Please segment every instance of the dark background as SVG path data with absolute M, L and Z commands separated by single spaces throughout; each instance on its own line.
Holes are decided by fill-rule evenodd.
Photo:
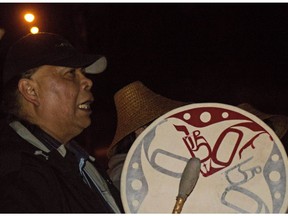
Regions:
M 4 28 L 6 32 L 0 43 L 0 65 L 2 69 L 5 54 L 12 42 L 29 32 L 29 25 L 23 21 L 23 16 L 25 11 L 33 12 L 36 16 L 35 24 L 43 31 L 61 34 L 73 43 L 80 50 L 91 53 L 100 53 L 106 55 L 108 62 L 108 67 L 105 72 L 89 78 L 94 80 L 93 92 L 96 100 L 93 105 L 92 124 L 84 133 L 77 138 L 89 152 L 103 161 L 103 165 L 106 166 L 106 149 L 112 140 L 116 127 L 116 112 L 113 100 L 114 93 L 121 88 L 132 81 L 139 80 L 155 92 L 175 100 L 190 102 L 217 102 L 235 105 L 244 102 L 250 103 L 262 111 L 269 113 L 288 114 L 287 87 L 287 72 L 288 4 L 284 3 L 80 3 L 32 3 L 28 4 L 12 3 L 0 3 L 0 28 Z

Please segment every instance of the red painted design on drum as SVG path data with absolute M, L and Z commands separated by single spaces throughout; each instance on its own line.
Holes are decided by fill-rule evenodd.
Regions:
M 224 108 L 208 107 L 201 107 L 183 111 L 170 116 L 166 119 L 173 118 L 177 118 L 197 129 L 191 131 L 184 125 L 174 125 L 177 132 L 184 133 L 182 139 L 192 157 L 196 157 L 196 152 L 204 149 L 208 153 L 200 158 L 202 164 L 201 173 L 205 178 L 229 166 L 235 158 L 241 159 L 243 154 L 248 150 L 255 149 L 254 141 L 262 134 L 266 133 L 269 134 L 270 139 L 273 140 L 272 136 L 261 126 L 248 117 L 236 112 Z M 227 127 L 213 141 L 213 143 L 209 143 L 205 137 L 201 134 L 200 129 L 226 121 L 230 121 L 232 120 L 238 120 L 238 123 Z M 218 156 L 222 154 L 217 154 L 223 143 L 231 135 L 238 137 L 230 143 L 233 147 L 226 160 Z M 255 135 L 246 140 L 247 138 L 241 128 L 245 128 L 255 132 Z

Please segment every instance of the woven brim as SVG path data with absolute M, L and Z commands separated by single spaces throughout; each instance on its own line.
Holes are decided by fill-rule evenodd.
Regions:
M 117 116 L 117 126 L 115 135 L 111 144 L 108 149 L 108 157 L 111 157 L 118 142 L 126 136 L 141 127 L 147 124 L 173 109 L 186 105 L 188 103 L 172 100 L 155 93 L 146 87 L 142 82 L 136 81 L 126 86 L 118 91 L 114 96 L 114 100 L 116 108 Z
M 284 116 L 285 115 L 267 114 L 256 109 L 256 108 L 251 105 L 247 103 L 243 103 L 239 105 L 238 106 L 238 107 L 253 114 L 262 120 L 269 126 L 273 129 L 277 136 L 281 139 L 286 133 L 288 129 L 288 117 Z

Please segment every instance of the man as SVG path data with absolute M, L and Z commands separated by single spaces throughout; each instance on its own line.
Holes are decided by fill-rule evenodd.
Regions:
M 85 76 L 85 72 L 94 73 L 103 71 L 106 66 L 106 58 L 101 56 L 81 54 L 66 40 L 58 35 L 50 33 L 39 33 L 34 35 L 30 34 L 17 41 L 9 50 L 5 64 L 3 77 L 4 85 L 2 109 L 7 115 L 7 119 L 1 122 L 0 149 L 0 212 L 52 212 L 57 213 L 78 212 L 121 213 L 122 209 L 119 195 L 109 179 L 100 169 L 96 169 L 95 159 L 84 151 L 73 139 L 92 123 L 90 117 L 91 111 L 90 104 L 94 101 L 91 93 L 92 81 Z

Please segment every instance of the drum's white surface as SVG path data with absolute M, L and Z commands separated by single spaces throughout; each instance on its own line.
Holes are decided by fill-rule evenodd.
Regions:
M 272 130 L 263 122 L 255 116 L 237 107 L 215 103 L 202 103 L 183 106 L 171 111 L 157 119 L 136 139 L 129 152 L 124 165 L 121 180 L 121 196 L 125 212 L 130 213 L 171 213 L 175 203 L 182 172 L 189 158 L 196 156 L 201 160 L 201 172 L 197 184 L 185 203 L 181 213 L 285 213 L 288 205 L 287 191 L 288 187 L 287 168 L 288 164 L 285 150 L 281 142 Z

